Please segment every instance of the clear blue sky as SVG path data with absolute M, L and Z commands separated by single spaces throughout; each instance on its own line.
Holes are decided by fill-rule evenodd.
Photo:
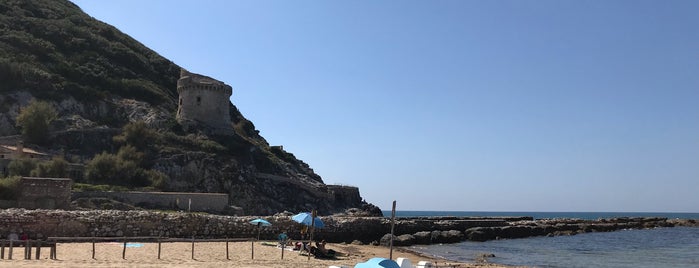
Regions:
M 212 1 L 130 0 L 108 1 L 73 1 L 91 16 L 113 25 L 186 69 L 222 80 L 234 88 L 231 100 L 272 145 L 280 145 L 310 165 L 326 182 L 358 186 L 365 199 L 387 210 L 395 198 L 399 210 L 699 212 L 699 1 L 541 1 Z

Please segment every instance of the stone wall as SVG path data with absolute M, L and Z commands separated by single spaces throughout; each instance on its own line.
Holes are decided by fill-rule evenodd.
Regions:
M 215 238 L 251 238 L 257 235 L 257 226 L 248 222 L 258 217 L 248 216 L 241 217 L 179 212 L 129 211 L 101 210 L 77 211 L 6 209 L 0 211 L 0 236 L 5 237 L 12 231 L 23 230 L 33 238 L 39 238 L 53 236 L 84 237 L 94 235 L 100 237 L 143 236 Z M 603 232 L 634 228 L 646 228 L 684 226 L 697 226 L 697 220 L 669 221 L 664 218 L 629 218 L 594 220 L 540 220 L 508 221 L 508 219 L 482 219 L 468 218 L 450 219 L 434 217 L 436 218 L 397 218 L 395 229 L 395 245 L 401 245 L 460 242 L 466 240 L 482 241 L 503 238 L 516 238 L 546 235 L 570 235 L 587 232 Z M 326 226 L 315 232 L 315 239 L 324 239 L 330 242 L 350 242 L 357 240 L 367 243 L 384 242 L 389 236 L 391 220 L 383 217 L 321 217 Z M 301 239 L 299 232 L 301 225 L 291 220 L 290 214 L 265 217 L 273 226 L 260 228 L 262 240 L 275 240 L 279 233 L 286 231 L 293 240 Z
M 33 237 L 64 236 L 90 236 L 95 235 L 101 237 L 126 236 L 154 236 L 187 238 L 193 235 L 202 238 L 241 238 L 256 237 L 258 228 L 248 222 L 258 217 L 250 216 L 225 216 L 195 213 L 175 212 L 96 210 L 82 211 L 5 209 L 0 211 L 0 236 L 5 236 L 12 230 L 22 229 Z M 325 228 L 315 230 L 315 237 L 332 242 L 350 242 L 357 240 L 367 243 L 377 241 L 385 234 L 390 232 L 390 219 L 382 217 L 320 217 L 325 224 Z M 501 220 L 492 221 L 484 220 L 458 223 L 457 225 L 429 224 L 419 223 L 409 220 L 398 220 L 395 229 L 397 235 L 414 232 L 415 230 L 426 231 L 446 231 L 456 227 L 462 230 L 468 226 L 497 226 L 507 224 Z M 291 220 L 291 215 L 264 216 L 273 226 L 261 228 L 261 239 L 276 240 L 277 235 L 285 230 L 292 239 L 299 240 L 301 225 Z
M 77 192 L 73 193 L 73 199 L 84 198 L 102 198 L 111 199 L 136 206 L 145 208 L 201 212 L 222 213 L 227 209 L 229 200 L 227 194 L 207 193 L 160 192 L 132 192 Z
M 20 193 L 17 201 L 19 207 L 32 209 L 36 208 L 51 209 L 66 209 L 70 208 L 71 192 L 72 180 L 64 178 L 37 178 L 23 177 L 20 181 Z

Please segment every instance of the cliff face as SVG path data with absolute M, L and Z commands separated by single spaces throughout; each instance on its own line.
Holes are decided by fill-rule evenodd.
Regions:
M 362 201 L 357 188 L 325 185 L 320 177 L 308 165 L 280 147 L 270 146 L 254 127 L 234 105 L 230 103 L 228 111 L 234 133 L 230 135 L 213 135 L 203 129 L 184 128 L 174 119 L 178 106 L 177 82 L 181 68 L 111 26 L 92 18 L 68 1 L 35 0 L 31 1 L 4 1 L 0 3 L 0 104 L 0 136 L 16 135 L 21 130 L 14 126 L 19 110 L 34 99 L 50 102 L 60 117 L 54 122 L 50 146 L 37 149 L 61 156 L 74 163 L 83 164 L 102 151 L 115 152 L 118 148 L 113 139 L 127 123 L 141 121 L 158 134 L 149 143 L 152 156 L 151 168 L 166 175 L 165 191 L 183 191 L 229 193 L 232 206 L 239 207 L 244 214 L 272 214 L 286 210 L 294 212 L 318 209 L 321 214 L 342 212 L 350 208 L 363 208 L 379 216 L 379 209 Z

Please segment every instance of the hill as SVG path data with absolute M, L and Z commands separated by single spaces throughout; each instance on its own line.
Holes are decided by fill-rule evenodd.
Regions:
M 26 146 L 53 156 L 61 156 L 73 165 L 86 166 L 85 174 L 72 177 L 77 183 L 95 183 L 108 180 L 90 173 L 98 156 L 125 165 L 134 165 L 130 172 L 118 173 L 110 183 L 130 188 L 143 187 L 153 190 L 228 193 L 233 206 L 240 208 L 244 214 L 266 215 L 288 210 L 293 212 L 317 209 L 323 214 L 342 212 L 351 207 L 380 213 L 376 207 L 363 201 L 356 187 L 326 185 L 310 166 L 279 146 L 271 146 L 233 104 L 228 105 L 232 135 L 221 135 L 207 132 L 205 128 L 191 128 L 180 125 L 174 117 L 178 107 L 177 81 L 182 68 L 112 26 L 92 18 L 71 2 L 60 0 L 0 1 L 0 113 L 0 143 L 12 143 L 21 130 L 15 123 L 22 109 L 36 100 L 44 101 L 55 109 L 57 117 L 51 124 L 50 142 L 43 144 L 26 144 Z

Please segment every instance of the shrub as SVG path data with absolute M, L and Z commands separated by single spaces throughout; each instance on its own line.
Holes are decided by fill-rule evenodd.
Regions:
M 40 163 L 30 172 L 30 176 L 37 177 L 48 177 L 61 178 L 66 177 L 68 173 L 67 170 L 68 162 L 61 157 L 55 157 L 50 161 Z
M 103 183 L 114 184 L 117 180 L 117 175 L 119 175 L 117 168 L 118 164 L 117 165 L 118 159 L 115 155 L 104 152 L 97 155 L 86 165 L 84 174 L 86 181 L 93 183 Z
M 133 188 L 138 187 L 153 186 L 159 188 L 163 186 L 166 179 L 165 175 L 157 171 L 144 169 L 141 165 L 143 161 L 143 153 L 138 152 L 134 147 L 126 145 L 120 148 L 119 152 L 115 155 L 104 152 L 95 156 L 86 166 L 85 171 L 85 178 L 87 182 L 98 184 L 102 184 L 119 185 Z
M 131 145 L 139 149 L 145 149 L 150 143 L 154 142 L 157 136 L 156 132 L 148 127 L 142 120 L 138 122 L 129 123 L 124 126 L 121 134 L 113 138 L 115 142 L 124 144 Z
M 57 114 L 53 107 L 49 103 L 40 101 L 32 101 L 30 104 L 22 109 L 17 117 L 16 122 L 17 126 L 21 127 L 23 139 L 27 142 L 38 144 L 44 144 L 48 142 L 50 131 L 49 127 L 51 122 L 56 119 Z
M 16 200 L 18 196 L 19 190 L 19 184 L 21 177 L 17 176 L 13 176 L 15 177 L 11 177 L 0 179 L 0 200 Z
M 13 159 L 8 165 L 9 176 L 31 176 L 31 171 L 35 169 L 37 165 L 35 160 L 28 158 L 22 158 L 18 159 Z

